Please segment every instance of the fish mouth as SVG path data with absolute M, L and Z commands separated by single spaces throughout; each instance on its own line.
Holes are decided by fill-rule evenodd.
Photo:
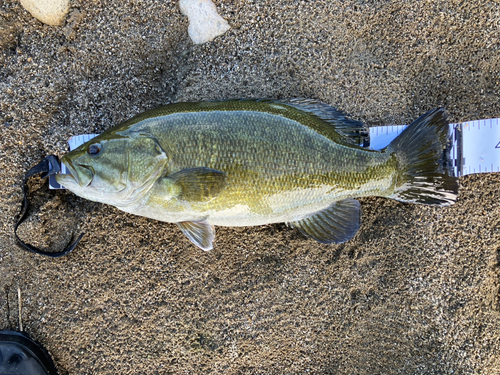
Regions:
M 72 161 L 64 156 L 61 160 L 61 163 L 64 164 L 69 172 L 69 174 L 64 175 L 57 175 L 61 177 L 61 180 L 66 180 L 70 179 L 81 187 L 84 188 L 88 186 L 92 181 L 94 177 L 94 173 L 93 168 L 87 166 L 79 165 L 77 163 L 76 167 L 72 162 Z

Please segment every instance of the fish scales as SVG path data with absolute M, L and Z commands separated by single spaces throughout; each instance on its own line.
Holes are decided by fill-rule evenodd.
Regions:
M 109 130 L 62 158 L 73 176 L 57 178 L 61 183 L 77 194 L 89 199 L 111 204 L 125 211 L 159 220 L 177 223 L 189 239 L 202 248 L 211 249 L 214 233 L 211 225 L 246 226 L 286 221 L 321 242 L 340 242 L 353 236 L 359 226 L 359 203 L 351 198 L 367 196 L 382 196 L 419 203 L 449 204 L 456 195 L 456 180 L 450 180 L 442 158 L 446 149 L 446 136 L 442 111 L 436 110 L 423 116 L 406 135 L 383 151 L 373 151 L 352 144 L 349 137 L 359 125 L 331 107 L 312 100 L 279 101 L 265 100 L 234 100 L 224 101 L 173 104 L 141 114 Z M 418 146 L 420 136 L 431 149 L 407 155 L 405 148 Z M 412 177 L 413 185 L 405 186 Z M 414 158 L 416 167 L 409 166 Z
M 388 189 L 395 170 L 395 161 L 388 155 L 372 152 L 353 146 L 337 144 L 295 121 L 288 118 L 261 112 L 254 112 L 249 116 L 243 111 L 233 112 L 230 117 L 227 112 L 208 112 L 165 115 L 157 118 L 152 125 L 145 121 L 139 129 L 152 134 L 171 157 L 168 169 L 173 173 L 187 168 L 206 167 L 228 173 L 227 186 L 221 194 L 209 202 L 192 203 L 188 206 L 180 202 L 177 208 L 181 211 L 199 211 L 203 216 L 208 213 L 209 221 L 217 225 L 245 225 L 268 222 L 273 215 L 276 221 L 283 221 L 288 210 L 307 205 L 329 205 L 332 200 L 355 196 L 372 195 Z M 232 217 L 226 213 L 216 214 L 237 205 L 248 205 L 247 218 Z M 173 205 L 152 193 L 147 203 L 155 206 Z M 192 134 L 189 127 L 201 123 L 203 127 Z M 301 200 L 286 199 L 287 195 Z

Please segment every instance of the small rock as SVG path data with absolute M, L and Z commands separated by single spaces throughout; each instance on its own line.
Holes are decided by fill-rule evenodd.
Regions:
M 64 18 L 68 12 L 70 8 L 70 4 L 69 0 L 20 0 L 22 6 L 36 18 L 42 22 L 53 26 L 57 26 L 61 24 Z
M 201 44 L 212 40 L 216 37 L 226 32 L 230 27 L 227 21 L 218 14 L 215 5 L 209 0 L 180 0 L 179 5 L 182 14 L 186 15 L 189 19 L 188 33 L 190 37 L 195 44 Z

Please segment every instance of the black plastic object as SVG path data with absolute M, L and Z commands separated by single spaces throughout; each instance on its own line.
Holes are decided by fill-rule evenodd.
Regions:
M 40 344 L 24 333 L 10 330 L 2 330 L 0 333 L 0 375 L 58 375 L 57 370 L 48 351 Z
M 27 184 L 29 178 L 37 174 L 41 174 L 42 179 L 58 173 L 60 170 L 60 163 L 56 155 L 49 155 L 38 164 L 30 169 L 25 175 L 23 183 L 23 191 L 24 197 L 21 209 L 20 217 L 16 224 L 15 223 L 14 232 L 15 236 L 19 244 L 25 249 L 34 253 L 54 258 L 61 257 L 70 253 L 77 245 L 83 236 L 83 233 L 78 237 L 74 243 L 68 246 L 63 250 L 59 252 L 48 252 L 37 248 L 31 245 L 26 243 L 19 238 L 17 234 L 17 230 L 20 224 L 26 219 L 29 206 L 29 197 L 28 199 L 29 190 Z

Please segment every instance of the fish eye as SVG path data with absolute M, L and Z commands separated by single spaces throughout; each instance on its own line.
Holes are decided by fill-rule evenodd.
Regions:
M 93 156 L 99 154 L 99 153 L 101 150 L 101 145 L 98 143 L 90 145 L 88 149 L 88 153 Z

